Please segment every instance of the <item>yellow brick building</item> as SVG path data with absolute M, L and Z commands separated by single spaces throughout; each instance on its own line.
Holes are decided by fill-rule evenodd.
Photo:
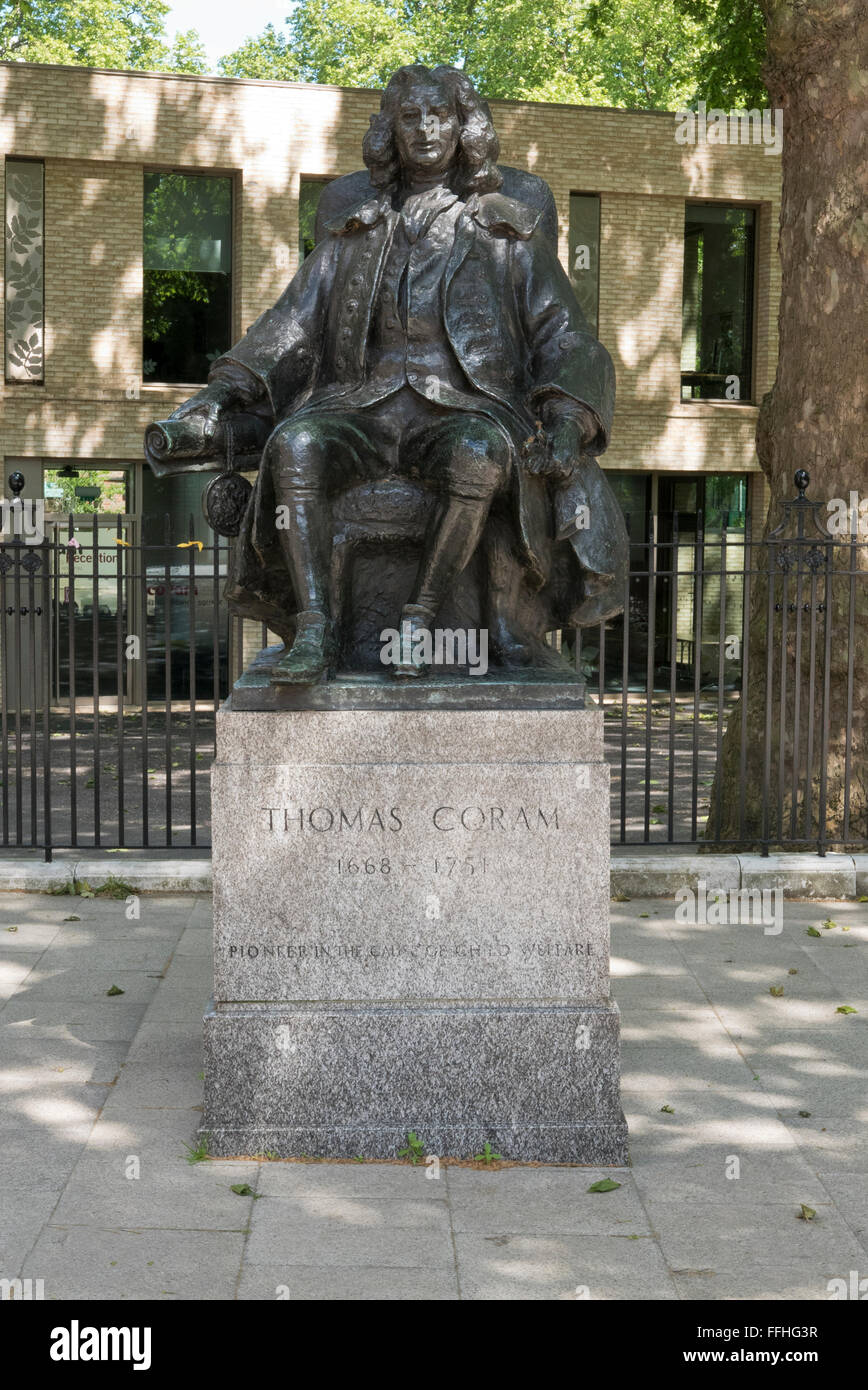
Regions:
M 371 91 L 208 77 L 116 72 L 25 64 L 0 64 L 0 147 L 5 158 L 45 161 L 45 382 L 0 384 L 4 458 L 140 461 L 143 426 L 167 414 L 188 393 L 180 388 L 142 384 L 142 255 L 143 171 L 156 169 L 228 173 L 234 186 L 233 329 L 237 336 L 280 292 L 299 260 L 298 212 L 300 179 L 336 176 L 361 167 L 360 144 L 379 96 Z M 504 101 L 491 103 L 504 163 L 531 170 L 550 183 L 560 212 L 562 256 L 566 259 L 570 192 L 600 195 L 599 336 L 614 357 L 619 405 L 606 467 L 627 470 L 753 471 L 757 403 L 771 386 L 775 365 L 779 272 L 776 251 L 780 161 L 761 146 L 678 145 L 672 115 Z M 756 209 L 754 376 L 750 402 L 681 401 L 682 281 L 685 203 L 743 204 Z
M 114 469 L 128 481 L 124 506 L 133 539 L 147 514 L 170 509 L 183 530 L 191 514 L 200 527 L 201 474 L 159 485 L 143 470 L 141 440 L 147 423 L 168 416 L 196 384 L 149 379 L 143 344 L 143 222 L 146 181 L 156 170 L 225 177 L 231 183 L 231 342 L 278 296 L 300 261 L 300 196 L 308 181 L 322 181 L 361 168 L 361 142 L 380 95 L 374 91 L 238 79 L 0 63 L 0 176 L 43 178 L 42 297 L 44 362 L 32 380 L 13 359 L 15 287 L 6 292 L 6 371 L 0 385 L 0 460 L 5 484 L 13 468 L 25 474 L 25 496 L 41 497 L 46 471 L 72 466 L 86 483 L 87 468 Z M 598 293 L 598 335 L 613 357 L 618 380 L 615 427 L 604 465 L 619 481 L 634 538 L 675 507 L 694 512 L 705 497 L 702 479 L 746 480 L 740 495 L 760 519 L 765 495 L 753 444 L 759 402 L 774 380 L 777 344 L 780 159 L 761 144 L 678 144 L 676 115 L 497 100 L 491 108 L 501 143 L 501 163 L 534 172 L 549 183 L 558 206 L 560 255 L 566 266 L 576 238 L 570 224 L 574 195 L 592 195 L 600 236 L 593 252 Z M 686 282 L 686 224 L 709 209 L 749 210 L 753 237 L 749 316 L 750 389 L 746 399 L 693 399 L 685 384 Z M 16 202 L 4 193 L 7 226 L 6 273 L 21 276 L 9 228 Z M 678 636 L 694 637 L 692 601 L 679 595 Z M 715 629 L 715 612 L 707 612 L 702 625 Z M 687 493 L 673 487 L 691 479 Z

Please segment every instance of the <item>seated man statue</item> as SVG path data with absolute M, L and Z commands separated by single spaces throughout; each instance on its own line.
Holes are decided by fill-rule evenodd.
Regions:
M 480 547 L 481 616 L 496 665 L 533 668 L 547 663 L 544 634 L 555 627 L 594 624 L 623 610 L 628 549 L 622 514 L 596 459 L 607 443 L 615 400 L 611 357 L 590 332 L 538 208 L 505 195 L 490 111 L 465 75 L 453 68 L 412 65 L 393 74 L 363 144 L 370 182 L 363 200 L 335 216 L 280 298 L 212 368 L 208 385 L 176 411 L 173 420 L 195 417 L 207 441 L 236 413 L 261 413 L 271 429 L 243 522 L 228 594 L 236 612 L 260 617 L 279 632 L 282 611 L 287 645 L 271 673 L 277 683 L 310 684 L 334 674 L 337 646 L 335 600 L 330 585 L 335 500 L 357 485 L 412 478 L 435 498 L 411 592 L 394 595 L 394 617 L 410 639 L 392 674 L 410 678 L 425 673 L 413 636 L 433 624 L 452 587 Z

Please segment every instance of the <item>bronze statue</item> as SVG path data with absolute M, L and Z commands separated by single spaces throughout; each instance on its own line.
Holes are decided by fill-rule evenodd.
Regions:
M 558 660 L 543 638 L 549 629 L 598 623 L 623 609 L 627 556 L 625 521 L 595 457 L 606 449 L 614 405 L 614 370 L 608 353 L 591 333 L 557 256 L 553 198 L 541 178 L 497 166 L 499 147 L 488 107 L 460 70 L 412 65 L 393 74 L 363 144 L 366 172 L 336 180 L 322 195 L 319 220 L 323 233 L 282 296 L 212 368 L 208 385 L 178 409 L 146 452 L 157 465 L 171 435 L 195 440 L 185 451 L 207 457 L 228 446 L 253 452 L 265 440 L 255 486 L 244 511 L 227 591 L 234 612 L 264 621 L 287 642 L 273 669 L 274 682 L 309 685 L 344 667 L 368 666 L 384 615 L 411 634 L 431 626 L 460 590 L 465 612 L 487 627 L 493 660 L 503 667 L 541 668 Z M 349 606 L 366 626 L 365 657 L 344 636 Z M 357 551 L 378 555 L 355 586 L 349 561 Z M 406 679 L 422 674 L 425 666 L 408 654 L 391 672 Z

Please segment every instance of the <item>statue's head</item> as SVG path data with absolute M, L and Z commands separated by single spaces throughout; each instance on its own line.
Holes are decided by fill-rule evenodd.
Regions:
M 480 97 L 465 74 L 449 65 L 430 68 L 418 63 L 396 70 L 383 93 L 380 112 L 372 117 L 363 144 L 363 155 L 374 186 L 387 192 L 396 188 L 407 174 L 445 175 L 456 191 L 467 197 L 471 192 L 484 193 L 499 188 L 503 179 L 496 166 L 499 144 L 486 102 Z

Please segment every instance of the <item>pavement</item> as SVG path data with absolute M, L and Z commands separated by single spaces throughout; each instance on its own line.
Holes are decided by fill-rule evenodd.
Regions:
M 207 894 L 144 895 L 131 921 L 125 901 L 9 892 L 0 894 L 0 1279 L 31 1279 L 46 1299 L 261 1300 L 655 1300 L 829 1299 L 831 1281 L 868 1277 L 868 909 L 860 902 L 785 901 L 782 932 L 766 935 L 762 925 L 692 925 L 676 920 L 673 899 L 612 902 L 613 993 L 622 1009 L 623 1099 L 631 1136 L 631 1167 L 604 1170 L 562 1166 L 453 1167 L 385 1163 L 187 1160 L 201 1115 L 201 1016 L 210 991 L 211 903 Z M 621 1185 L 604 1193 L 587 1192 L 602 1177 Z

